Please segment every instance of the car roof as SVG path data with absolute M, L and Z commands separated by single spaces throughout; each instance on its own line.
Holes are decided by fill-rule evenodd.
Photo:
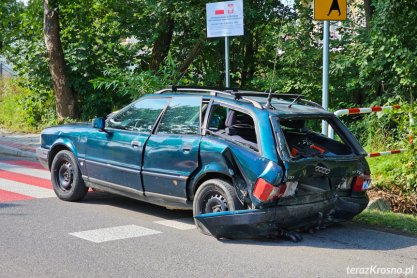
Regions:
M 230 104 L 236 106 L 251 110 L 255 113 L 260 110 L 268 111 L 269 114 L 280 116 L 309 116 L 313 115 L 318 116 L 326 116 L 333 115 L 333 113 L 326 111 L 318 104 L 306 99 L 302 95 L 280 94 L 272 93 L 270 96 L 268 93 L 242 90 L 221 90 L 204 87 L 172 87 L 158 91 L 152 96 L 184 96 L 197 95 L 202 96 L 206 99 L 212 99 L 222 101 Z M 268 105 L 268 100 L 270 101 L 270 105 Z

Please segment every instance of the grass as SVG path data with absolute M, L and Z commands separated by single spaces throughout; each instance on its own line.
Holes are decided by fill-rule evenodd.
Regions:
M 397 154 L 377 157 L 367 158 L 367 161 L 370 167 L 373 179 L 375 179 L 381 182 L 387 181 L 391 182 L 394 178 L 399 172 L 398 166 L 403 164 L 405 154 L 403 153 Z
M 355 217 L 353 221 L 358 223 L 365 224 L 381 228 L 386 228 L 410 234 L 417 236 L 417 216 L 406 214 L 397 213 L 389 212 L 384 212 L 376 210 L 365 210 L 360 214 Z

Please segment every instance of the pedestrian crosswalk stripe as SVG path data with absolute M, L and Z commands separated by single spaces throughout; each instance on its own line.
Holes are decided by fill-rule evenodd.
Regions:
M 159 221 L 155 221 L 154 223 L 166 226 L 177 229 L 182 230 L 189 230 L 197 228 L 195 227 L 193 218 L 179 218 L 181 219 L 165 220 Z
M 32 199 L 32 197 L 19 194 L 12 192 L 1 190 L 0 191 L 0 202 L 4 202 L 19 201 Z
M 46 170 L 35 169 L 17 165 L 7 164 L 9 163 L 0 162 L 0 169 L 3 170 L 14 173 L 28 175 L 40 178 L 46 179 L 50 179 L 50 173 Z
M 19 160 L 7 160 L 5 161 L 1 161 L 8 164 L 10 164 L 27 167 L 35 169 L 43 170 L 47 170 L 37 161 Z
M 150 229 L 136 225 L 124 225 L 126 226 L 121 226 L 106 228 L 70 233 L 68 234 L 85 240 L 87 240 L 96 243 L 100 243 L 117 240 L 146 236 L 150 235 L 161 234 L 162 232 L 155 230 Z
M 25 184 L 20 182 L 12 181 L 0 178 L 0 189 L 3 190 L 36 198 L 47 198 L 56 197 L 56 196 L 53 190 L 39 187 Z
M 18 182 L 27 184 L 41 187 L 45 188 L 52 189 L 52 184 L 50 180 L 48 179 L 44 179 L 27 175 L 19 174 L 2 170 L 0 170 L 0 178 L 1 178 Z

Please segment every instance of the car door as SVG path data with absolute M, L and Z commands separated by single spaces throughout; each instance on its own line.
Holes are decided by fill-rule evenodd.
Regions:
M 144 153 L 144 161 L 142 174 L 145 192 L 147 196 L 161 197 L 160 195 L 168 195 L 169 197 L 185 199 L 187 195 L 186 192 L 186 181 L 198 166 L 198 162 L 199 146 L 201 138 L 200 132 L 201 120 L 201 108 L 202 100 L 201 96 L 179 96 L 173 97 L 162 117 L 157 130 L 150 137 L 147 142 Z
M 116 187 L 120 186 L 140 191 L 143 191 L 140 173 L 142 165 L 142 160 L 143 150 L 157 119 L 165 108 L 169 99 L 160 97 L 161 98 L 149 98 L 140 100 L 130 105 L 121 111 L 114 114 L 111 118 L 106 121 L 106 126 L 105 131 L 94 130 L 87 138 L 86 165 L 89 181 L 109 187 Z

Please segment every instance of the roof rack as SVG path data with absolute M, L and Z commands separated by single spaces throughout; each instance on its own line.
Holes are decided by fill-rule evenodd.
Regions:
M 219 94 L 223 95 L 232 96 L 237 100 L 241 99 L 249 102 L 253 104 L 257 108 L 261 109 L 265 108 L 257 101 L 247 97 L 267 97 L 269 96 L 273 98 L 285 100 L 293 100 L 298 99 L 304 102 L 308 105 L 323 109 L 323 107 L 317 103 L 303 98 L 303 95 L 299 94 L 270 94 L 262 92 L 240 91 L 236 88 L 223 88 L 209 87 L 187 86 L 169 86 L 168 88 L 155 92 L 155 94 L 162 94 L 171 92 L 174 93 L 187 91 L 190 92 L 197 92 L 208 93 L 211 95 L 216 96 Z

